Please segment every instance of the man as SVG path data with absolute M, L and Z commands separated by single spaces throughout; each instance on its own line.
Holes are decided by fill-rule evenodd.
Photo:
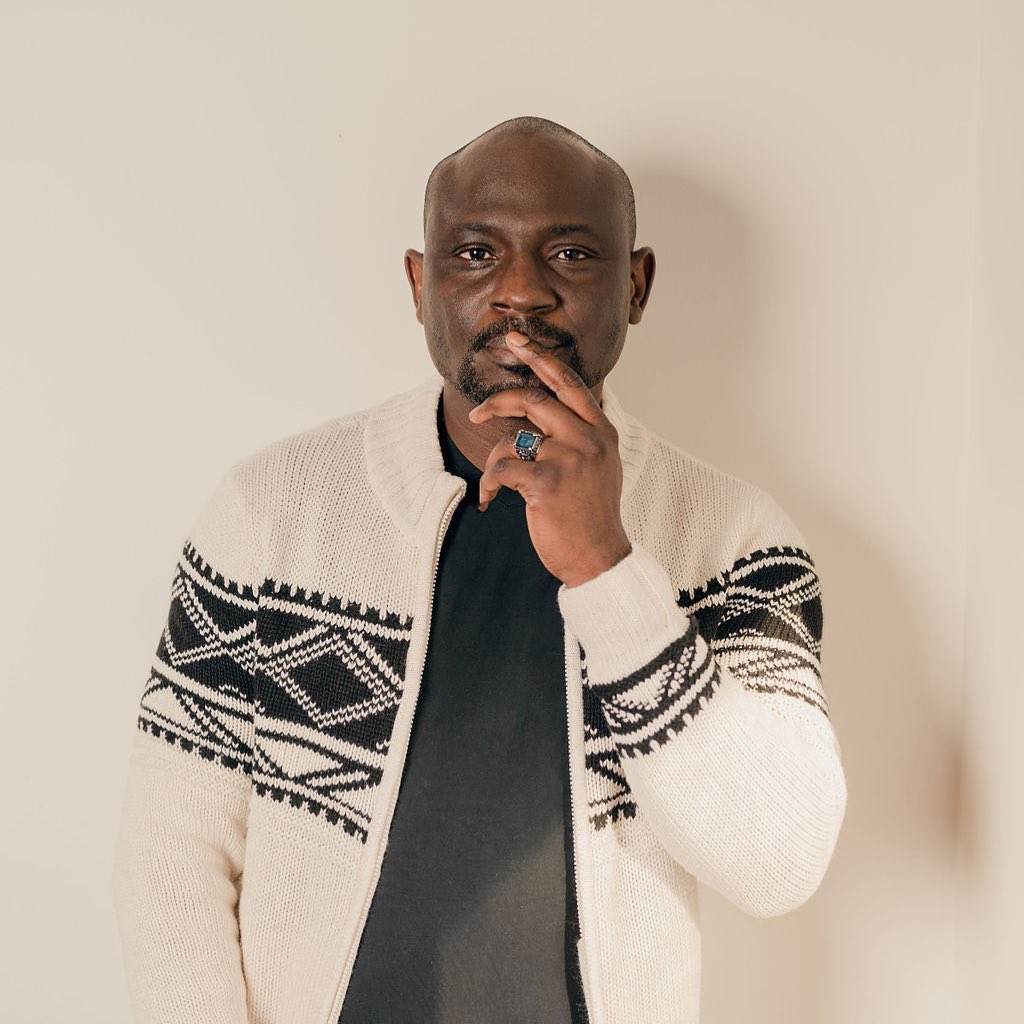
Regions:
M 191 530 L 173 580 L 171 608 L 142 700 L 114 878 L 132 997 L 140 1020 L 221 1024 L 358 1024 L 362 1022 L 697 1022 L 700 958 L 696 884 L 708 884 L 754 915 L 784 914 L 816 890 L 833 852 L 846 803 L 845 783 L 820 681 L 821 604 L 817 575 L 800 533 L 768 494 L 675 448 L 625 412 L 604 381 L 648 302 L 656 264 L 650 248 L 636 248 L 632 189 L 622 168 L 573 132 L 540 118 L 517 118 L 487 131 L 435 167 L 425 192 L 424 251 L 405 254 L 413 297 L 439 377 L 364 411 L 338 417 L 274 443 L 232 465 Z

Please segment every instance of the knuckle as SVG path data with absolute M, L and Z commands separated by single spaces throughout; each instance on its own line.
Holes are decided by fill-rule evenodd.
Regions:
M 526 401 L 530 403 L 539 403 L 547 400 L 551 397 L 547 392 L 539 388 L 532 388 L 527 391 L 526 396 Z
M 534 476 L 540 481 L 548 485 L 556 484 L 560 478 L 560 471 L 556 463 L 549 461 L 537 461 L 534 465 Z

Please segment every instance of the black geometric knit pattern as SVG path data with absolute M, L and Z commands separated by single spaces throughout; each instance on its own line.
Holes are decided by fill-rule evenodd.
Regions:
M 680 730 L 705 705 L 719 684 L 720 676 L 709 645 L 697 642 L 697 622 L 691 619 L 686 632 L 665 647 L 655 658 L 623 678 L 591 687 L 602 702 L 605 718 L 620 756 L 635 756 L 647 753 Z
M 813 562 L 807 552 L 796 548 L 786 547 L 757 552 L 737 562 L 729 573 L 723 612 L 713 642 L 715 657 L 749 689 L 796 698 L 827 715 L 828 709 L 820 683 L 822 623 L 821 586 Z
M 200 557 L 190 543 L 186 543 L 173 576 L 169 611 L 140 704 L 138 728 L 185 751 L 249 775 L 252 756 L 251 684 L 256 662 L 255 632 L 257 600 L 252 587 L 227 581 Z
M 820 659 L 822 623 L 820 583 L 808 552 L 791 546 L 759 550 L 737 561 L 730 571 L 693 590 L 680 592 L 677 602 L 690 619 L 690 629 L 648 663 L 625 678 L 601 685 L 589 684 L 583 650 L 585 755 L 590 822 L 598 829 L 612 821 L 635 816 L 636 809 L 619 757 L 646 753 L 685 727 L 707 702 L 720 682 L 719 666 L 725 667 L 749 689 L 796 698 L 828 714 L 820 682 Z
M 594 827 L 600 829 L 613 820 L 635 817 L 637 809 L 621 765 L 616 745 L 605 721 L 601 700 L 593 687 L 587 685 L 584 674 L 583 704 L 584 726 L 584 743 L 588 818 Z
M 168 617 L 141 701 L 138 727 L 174 746 L 249 776 L 257 793 L 325 818 L 365 843 L 374 790 L 380 781 L 403 685 L 412 620 L 267 579 L 256 594 L 250 586 L 229 582 L 201 557 L 188 541 L 174 573 Z
M 347 603 L 268 580 L 260 590 L 258 632 L 261 653 L 255 683 L 256 724 L 252 774 L 257 792 L 323 817 L 365 842 L 371 813 L 373 792 L 380 781 L 403 686 L 412 620 L 355 603 Z

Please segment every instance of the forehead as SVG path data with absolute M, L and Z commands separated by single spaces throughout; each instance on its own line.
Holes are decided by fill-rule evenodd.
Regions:
M 589 149 L 573 140 L 543 135 L 502 135 L 479 139 L 443 165 L 435 182 L 427 225 L 428 236 L 462 223 L 483 223 L 520 226 L 584 223 L 615 239 L 625 234 L 625 212 L 622 191 L 612 167 Z

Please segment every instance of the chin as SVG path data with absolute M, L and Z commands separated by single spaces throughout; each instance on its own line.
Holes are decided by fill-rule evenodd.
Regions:
M 551 394 L 552 390 L 541 383 L 532 370 L 527 366 L 506 368 L 498 380 L 484 380 L 474 367 L 465 363 L 460 368 L 454 380 L 450 382 L 465 398 L 477 405 L 492 395 L 505 390 L 526 387 L 540 387 Z

